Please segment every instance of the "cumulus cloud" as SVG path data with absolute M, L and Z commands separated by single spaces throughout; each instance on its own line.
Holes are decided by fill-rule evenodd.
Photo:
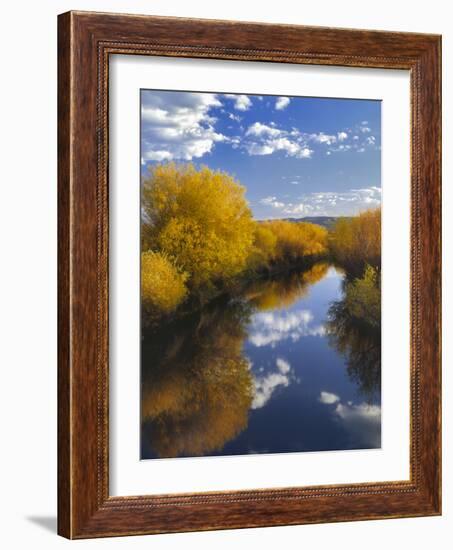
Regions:
M 244 146 L 249 155 L 270 155 L 276 152 L 283 152 L 287 156 L 299 158 L 310 158 L 314 152 L 308 145 L 306 137 L 295 129 L 289 131 L 277 128 L 273 123 L 267 124 L 256 122 L 249 126 L 245 134 L 246 138 Z
M 224 97 L 234 100 L 234 108 L 241 111 L 246 111 L 252 106 L 252 102 L 250 98 L 246 95 L 242 94 L 225 94 Z
M 321 391 L 319 399 L 320 402 L 324 404 L 334 404 L 340 401 L 340 399 L 338 395 L 329 392 Z
M 226 136 L 216 131 L 215 126 L 216 119 L 209 114 L 211 109 L 222 105 L 216 94 L 204 93 L 170 92 L 160 92 L 148 91 L 142 93 L 142 155 L 144 161 L 182 160 L 189 161 L 195 158 L 199 158 L 208 153 L 213 149 L 215 143 L 227 140 Z
M 264 124 L 259 122 L 256 122 L 250 125 L 245 134 L 247 136 L 257 136 L 255 137 L 265 136 L 276 137 L 281 135 L 282 131 L 272 126 Z
M 276 363 L 277 371 L 273 371 L 263 376 L 254 377 L 254 394 L 251 408 L 256 409 L 264 407 L 270 399 L 275 390 L 279 387 L 288 387 L 290 383 L 291 369 L 289 362 L 282 358 L 277 358 Z
M 378 143 L 375 136 L 367 135 L 372 131 L 369 127 L 362 124 L 357 125 L 353 128 L 347 128 L 330 134 L 323 131 L 315 133 L 308 133 L 294 127 L 289 129 L 280 127 L 274 122 L 266 123 L 257 121 L 250 125 L 245 132 L 245 139 L 242 147 L 251 155 L 270 155 L 277 152 L 283 152 L 286 156 L 300 158 L 310 158 L 319 151 L 325 151 L 327 155 L 352 151 L 362 152 L 368 148 L 378 149 Z M 276 106 L 280 99 L 289 99 L 287 98 L 277 98 Z M 355 134 L 350 141 L 350 133 Z
M 329 156 L 335 153 L 354 151 L 362 153 L 369 149 L 379 149 L 379 138 L 371 134 L 371 129 L 366 120 L 351 127 L 331 132 L 308 133 L 297 127 L 282 127 L 273 122 L 254 122 L 245 129 L 241 126 L 242 116 L 232 111 L 248 111 L 252 106 L 252 99 L 246 94 L 221 94 L 205 93 L 144 91 L 142 95 L 142 164 L 152 161 L 158 162 L 174 160 L 188 161 L 199 158 L 213 151 L 216 143 L 227 143 L 234 149 L 242 149 L 252 156 L 266 156 L 279 153 L 291 158 L 308 159 L 322 150 Z M 221 114 L 238 123 L 235 127 L 237 135 L 226 135 L 216 129 L 217 119 L 213 114 L 218 107 Z M 282 96 L 275 98 L 275 109 L 284 110 L 291 102 L 290 98 Z M 303 208 L 299 205 L 288 207 L 292 211 L 297 212 Z
M 276 99 L 275 108 L 278 110 L 282 110 L 286 108 L 289 104 L 290 103 L 290 99 L 287 97 L 279 97 Z

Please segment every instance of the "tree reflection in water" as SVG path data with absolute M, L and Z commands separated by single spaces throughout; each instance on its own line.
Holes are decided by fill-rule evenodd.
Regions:
M 329 268 L 329 264 L 325 262 L 321 262 L 316 264 L 309 269 L 303 272 L 297 271 L 292 271 L 273 277 L 263 280 L 257 280 L 250 284 L 244 292 L 244 297 L 259 311 L 263 311 L 287 308 L 307 295 L 310 286 L 319 281 L 325 276 Z
M 294 272 L 254 281 L 232 297 L 224 297 L 211 303 L 200 311 L 182 316 L 158 327 L 144 327 L 142 343 L 142 393 L 141 404 L 143 441 L 157 457 L 195 456 L 215 454 L 247 428 L 249 415 L 257 390 L 257 385 L 248 359 L 242 351 L 248 337 L 253 313 L 288 308 L 306 296 L 310 286 L 324 278 L 330 266 L 326 263 L 319 263 L 304 272 Z M 354 317 L 346 306 L 348 301 L 344 299 L 331 305 L 328 325 L 329 337 L 340 353 L 346 354 L 348 373 L 364 393 L 371 395 L 380 386 L 380 329 Z M 344 297 L 348 296 L 347 282 L 344 286 Z
M 348 375 L 357 385 L 360 392 L 370 400 L 381 391 L 381 330 L 379 273 L 366 272 L 363 279 L 349 280 L 345 279 L 343 285 L 343 299 L 332 303 L 329 309 L 326 327 L 330 343 L 341 353 L 346 357 Z
M 244 327 L 248 321 L 250 309 L 247 304 L 237 301 L 233 304 L 216 303 L 196 314 L 179 319 L 144 338 L 142 352 L 142 418 L 144 422 L 144 434 L 158 457 L 193 456 L 203 455 L 222 448 L 226 442 L 238 435 L 247 426 L 247 415 L 252 402 L 253 383 L 248 361 L 242 354 L 242 344 L 245 337 Z

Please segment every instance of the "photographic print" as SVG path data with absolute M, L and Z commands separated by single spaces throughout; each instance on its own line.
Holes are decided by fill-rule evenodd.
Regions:
M 141 122 L 141 459 L 374 449 L 381 447 L 381 101 L 369 100 L 152 90 L 141 89 Z

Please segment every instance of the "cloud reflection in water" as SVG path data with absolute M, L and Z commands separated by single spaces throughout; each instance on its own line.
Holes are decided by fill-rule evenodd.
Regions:
M 254 378 L 254 394 L 251 409 L 258 409 L 264 407 L 270 399 L 274 391 L 279 387 L 288 387 L 291 381 L 291 377 L 292 371 L 291 366 L 284 358 L 277 358 L 276 363 L 277 371 L 270 372 L 264 376 L 259 376 Z
M 313 326 L 313 314 L 308 310 L 302 310 L 290 312 L 266 312 L 255 315 L 250 328 L 248 341 L 253 345 L 257 347 L 268 346 L 274 347 L 279 341 L 290 339 L 293 343 L 305 336 L 323 336 L 325 333 L 325 328 L 321 324 Z

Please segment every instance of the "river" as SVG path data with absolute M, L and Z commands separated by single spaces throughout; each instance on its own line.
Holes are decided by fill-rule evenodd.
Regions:
M 331 308 L 344 305 L 345 273 L 331 265 L 321 262 L 308 269 L 250 283 L 238 296 L 218 299 L 202 310 L 143 333 L 142 348 L 142 397 L 141 459 L 186 456 L 206 456 L 379 448 L 381 443 L 380 348 L 380 330 L 352 322 L 343 307 Z

